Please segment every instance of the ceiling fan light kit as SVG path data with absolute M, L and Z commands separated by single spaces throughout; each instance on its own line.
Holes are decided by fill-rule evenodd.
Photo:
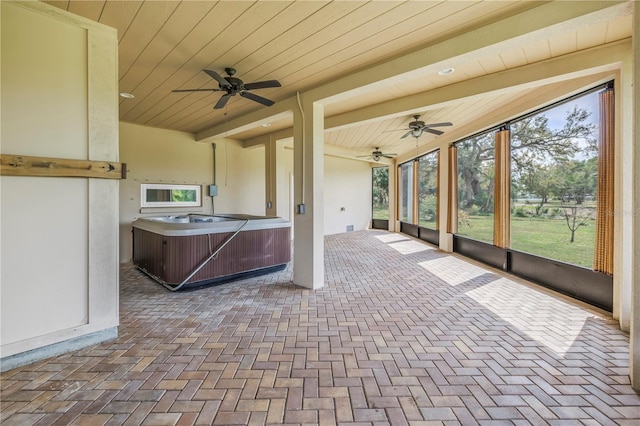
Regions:
M 204 89 L 176 89 L 171 92 L 227 92 L 222 95 L 214 106 L 214 109 L 220 109 L 224 108 L 231 97 L 237 94 L 245 98 L 261 104 L 265 106 L 272 106 L 275 102 L 250 92 L 251 90 L 281 87 L 280 81 L 274 80 L 269 80 L 250 83 L 244 83 L 241 79 L 234 77 L 236 70 L 230 67 L 225 68 L 226 77 L 223 77 L 215 71 L 206 69 L 203 71 L 218 83 L 218 88 Z
M 398 154 L 394 153 L 384 153 L 380 151 L 379 147 L 375 147 L 371 154 L 365 155 L 357 156 L 357 158 L 366 158 L 371 159 L 377 162 L 382 158 L 392 158 Z
M 409 130 L 400 138 L 402 139 L 412 135 L 415 138 L 419 138 L 425 132 L 430 133 L 436 135 L 440 135 L 444 133 L 443 131 L 432 128 L 437 127 L 451 126 L 453 124 L 449 122 L 433 123 L 426 124 L 424 121 L 419 120 L 420 115 L 413 115 L 414 120 L 408 124 L 408 128 L 403 130 Z

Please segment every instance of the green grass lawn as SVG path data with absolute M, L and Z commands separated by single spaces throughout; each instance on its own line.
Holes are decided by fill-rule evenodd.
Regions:
M 589 221 L 587 225 L 579 228 L 575 234 L 575 241 L 570 244 L 570 232 L 564 219 L 534 218 L 523 218 L 511 217 L 511 248 L 536 255 L 591 268 L 593 264 L 595 233 L 595 220 Z M 468 216 L 468 224 L 459 223 L 458 234 L 482 241 L 492 243 L 493 237 L 493 216 Z
M 579 227 L 575 234 L 575 241 L 570 244 L 570 232 L 564 219 L 511 217 L 511 248 L 520 251 L 569 263 L 590 268 L 593 264 L 595 233 L 595 220 L 588 221 L 587 226 Z M 466 223 L 459 223 L 457 234 L 492 244 L 493 240 L 493 215 L 487 216 L 468 216 Z M 373 209 L 373 219 L 388 219 L 388 209 Z M 420 226 L 436 229 L 435 223 L 421 221 Z
M 373 208 L 372 217 L 374 219 L 388 219 L 389 213 L 388 207 L 383 208 L 375 207 Z

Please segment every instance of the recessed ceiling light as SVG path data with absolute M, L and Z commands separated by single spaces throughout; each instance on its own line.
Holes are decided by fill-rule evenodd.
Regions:
M 120 96 L 127 99 L 131 99 L 135 97 L 133 94 L 126 92 L 122 92 L 121 91 Z
M 438 74 L 443 76 L 445 75 L 449 75 L 454 73 L 454 68 L 446 68 L 439 71 L 438 70 Z
M 271 127 L 271 123 L 264 123 L 263 122 L 262 127 Z

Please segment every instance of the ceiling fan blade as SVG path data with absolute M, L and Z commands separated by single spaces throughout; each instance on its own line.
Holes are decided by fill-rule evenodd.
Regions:
M 241 92 L 240 94 L 241 96 L 267 106 L 270 106 L 274 104 L 274 101 L 267 99 L 249 92 Z
M 361 155 L 355 157 L 357 158 L 369 158 L 371 157 L 370 153 L 369 155 Z
M 177 90 L 172 90 L 172 92 L 210 92 L 208 91 L 214 92 L 222 90 L 220 89 L 175 89 Z
M 397 156 L 397 154 L 395 153 L 384 153 L 380 155 L 387 158 L 393 158 L 393 156 Z
M 399 138 L 401 138 L 401 139 L 405 138 L 413 133 L 413 130 L 411 130 L 409 131 Z
M 214 107 L 214 109 L 220 109 L 225 107 L 223 106 L 225 106 L 232 95 L 227 93 L 222 96 L 221 97 L 218 101 Z
M 423 131 L 426 132 L 431 133 L 436 135 L 440 135 L 444 133 L 445 132 L 441 132 L 443 131 L 428 128 L 424 128 Z
M 425 124 L 424 127 L 439 127 L 448 126 L 452 126 L 452 123 L 448 122 L 443 122 L 441 123 Z
M 401 131 L 405 131 L 410 129 L 404 128 L 402 129 L 398 129 L 383 131 L 382 133 L 394 132 Z
M 257 89 L 268 88 L 281 87 L 281 85 L 279 81 L 275 80 L 269 80 L 265 81 L 262 81 L 244 84 L 244 88 L 247 90 L 252 90 Z
M 221 87 L 230 88 L 232 87 L 230 83 L 216 72 L 212 70 L 209 70 L 205 69 L 204 72 L 214 79 L 219 83 Z

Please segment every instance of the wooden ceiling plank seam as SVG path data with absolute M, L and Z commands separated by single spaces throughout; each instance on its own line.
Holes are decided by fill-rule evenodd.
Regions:
M 380 57 L 386 55 L 381 55 L 371 48 L 361 49 L 352 49 L 355 50 L 360 50 L 365 51 L 371 55 L 374 59 L 371 60 L 371 63 L 380 61 Z M 329 59 L 334 62 L 332 62 L 331 68 L 335 70 L 336 64 L 335 62 L 336 58 L 336 54 L 334 51 L 331 56 L 328 56 L 324 59 Z M 342 65 L 344 69 L 348 69 L 352 67 L 349 63 L 341 62 L 340 65 Z M 296 78 L 300 78 L 303 71 L 302 69 L 295 71 Z M 307 65 L 304 69 L 304 72 L 308 73 L 311 72 L 311 66 Z M 403 27 L 407 27 L 407 22 L 406 19 L 403 23 Z M 374 37 L 370 37 L 365 41 L 371 42 Z M 441 17 L 436 17 L 435 22 L 437 23 Z M 416 29 L 411 29 L 410 33 L 414 33 Z M 362 58 L 359 58 L 359 61 L 362 62 Z M 355 58 L 349 58 L 353 60 Z M 352 48 L 354 45 L 351 45 Z M 380 34 L 378 33 L 376 36 Z
M 163 67 L 159 67 L 157 75 L 153 75 L 141 82 L 141 86 L 150 87 L 148 94 L 141 101 L 140 109 L 143 111 L 131 120 L 146 122 L 145 115 L 155 115 L 157 109 L 164 110 L 163 101 L 176 102 L 182 98 L 170 91 L 177 88 L 189 88 L 196 87 L 211 83 L 212 79 L 202 72 L 202 63 L 206 69 L 214 68 L 211 56 L 218 58 L 220 54 L 217 48 L 218 44 L 224 45 L 228 41 L 233 40 L 236 35 L 227 30 L 250 8 L 257 7 L 264 7 L 266 3 L 254 3 L 249 5 L 245 2 L 231 2 L 219 13 L 213 13 L 212 18 L 227 21 L 226 25 L 217 26 L 218 30 L 213 38 L 207 37 L 202 40 L 202 46 L 177 68 L 168 67 L 168 73 L 161 72 Z M 238 27 L 250 34 L 253 28 L 248 25 Z M 201 31 L 197 33 L 189 33 L 198 38 Z M 209 28 L 200 28 L 199 30 L 211 31 Z M 175 48 L 172 52 L 179 54 L 179 50 Z M 266 5 L 278 4 L 270 2 Z M 191 69 L 197 66 L 198 70 Z M 206 61 L 200 59 L 206 57 Z M 227 49 L 232 49 L 233 45 Z
M 382 63 L 348 75 L 331 85 L 309 90 L 306 95 L 314 99 L 329 100 L 346 96 L 352 91 L 380 84 L 400 73 L 407 76 L 419 71 L 423 65 L 419 59 L 422 54 L 429 54 L 431 64 L 436 64 L 449 58 L 478 53 L 504 50 L 511 46 L 520 45 L 543 35 L 550 37 L 573 27 L 578 27 L 615 15 L 629 13 L 628 3 L 599 3 L 583 2 L 567 4 L 562 2 L 542 3 L 535 8 L 492 23 L 477 30 L 468 32 L 458 37 L 452 37 L 438 44 L 417 51 L 412 55 L 408 55 Z
M 302 81 L 308 78 L 312 67 L 323 62 L 330 61 L 332 66 L 324 66 L 324 69 L 330 69 L 345 61 L 341 60 L 337 65 L 335 62 L 336 58 L 345 56 L 350 60 L 354 59 L 354 52 L 362 52 L 372 57 L 371 62 L 379 62 L 390 56 L 400 54 L 396 48 L 390 48 L 386 54 L 381 54 L 377 51 L 371 53 L 382 45 L 377 40 L 384 40 L 384 33 L 394 34 L 394 40 L 399 38 L 398 33 L 415 35 L 417 29 L 427 27 L 440 19 L 444 19 L 444 16 L 435 14 L 431 8 L 426 20 L 417 13 L 408 19 L 406 9 L 413 9 L 415 4 L 404 3 L 391 10 L 379 19 L 370 20 L 352 32 L 335 40 L 336 43 L 342 43 L 341 48 L 337 49 L 332 44 L 326 44 L 318 47 L 314 54 L 323 56 L 311 63 L 305 62 L 304 57 L 285 64 L 289 73 L 287 77 L 295 76 L 298 81 Z M 341 42 L 341 38 L 347 38 L 346 43 Z M 409 51 L 407 47 L 403 46 L 403 51 Z M 447 13 L 446 9 L 443 13 Z M 363 66 L 367 66 L 366 62 Z
M 551 56 L 549 48 L 549 44 L 548 39 L 541 39 L 531 43 L 529 43 L 523 46 L 523 52 L 526 58 L 527 64 L 539 62 L 543 60 L 549 59 Z
M 281 68 L 286 68 L 294 60 L 314 54 L 316 50 L 330 44 L 343 37 L 354 38 L 354 32 L 363 25 L 374 21 L 389 12 L 389 10 L 399 7 L 399 4 L 391 2 L 372 2 L 361 5 L 361 7 L 342 17 L 340 19 L 325 27 L 322 32 L 318 32 L 302 40 L 300 44 L 312 43 L 312 47 L 301 46 L 297 49 L 293 50 L 290 49 L 273 56 L 266 62 L 261 65 L 263 69 L 267 66 L 271 67 L 271 71 Z M 366 7 L 372 7 L 371 5 L 378 7 L 381 5 L 389 5 L 389 9 L 376 15 L 372 16 Z M 341 27 L 336 24 L 341 21 L 345 21 L 350 27 Z M 313 44 L 312 36 L 317 36 L 319 43 Z M 283 78 L 285 80 L 293 73 L 291 73 Z M 340 28 L 331 28 L 336 25 Z M 361 12 L 364 16 L 359 16 Z
M 382 54 L 375 49 L 380 49 L 385 44 L 389 45 L 389 41 L 383 44 L 376 43 L 375 41 L 378 37 L 384 39 L 384 31 L 377 31 L 374 36 L 367 36 L 358 41 L 355 41 L 350 45 L 337 52 L 333 50 L 326 56 L 322 59 L 329 59 L 333 61 L 332 68 L 336 66 L 335 62 L 337 53 L 341 52 L 361 51 L 369 55 L 371 59 L 363 62 L 362 57 L 357 58 L 360 63 L 365 62 L 365 66 L 368 64 L 380 63 L 382 59 L 398 54 L 396 48 L 390 48 L 386 54 Z M 444 21 L 444 16 L 434 14 L 432 10 L 429 10 L 430 13 L 427 21 L 418 15 L 414 15 L 410 20 L 404 19 L 399 20 L 405 35 L 398 35 L 396 27 L 392 31 L 389 26 L 385 29 L 392 32 L 395 38 L 391 41 L 401 41 L 403 36 L 410 35 L 414 36 L 418 30 L 428 31 L 432 31 L 434 25 L 438 25 Z M 292 68 L 290 73 L 294 75 L 299 79 L 302 79 L 303 72 L 309 73 L 312 67 L 308 64 L 303 68 L 293 69 L 292 64 L 288 64 L 288 68 Z M 356 45 L 363 42 L 369 44 L 375 44 L 376 47 L 366 46 L 359 48 Z M 470 8 L 461 2 L 459 4 L 461 8 L 458 12 Z M 350 69 L 350 65 L 344 61 L 339 63 L 346 69 Z M 410 27 L 411 19 L 415 19 L 416 27 Z M 354 40 L 354 35 L 350 33 L 349 38 Z M 347 60 L 355 60 L 351 55 Z M 446 29 L 446 24 L 441 25 Z M 474 16 L 475 12 L 469 12 Z M 370 24 L 377 26 L 375 22 Z M 445 13 L 450 13 L 448 9 Z M 402 42 L 398 44 L 406 44 Z
M 251 123 L 262 123 L 268 120 L 275 115 L 279 115 L 285 112 L 291 113 L 289 112 L 297 107 L 297 102 L 291 98 L 278 103 L 268 108 L 255 107 L 251 111 L 249 104 L 245 102 L 243 111 L 248 111 L 243 116 L 243 118 L 247 118 Z M 225 119 L 224 125 L 227 126 L 224 133 L 228 133 L 229 130 L 235 130 L 235 127 L 231 126 L 232 120 L 226 121 Z M 199 120 L 206 120 L 206 117 L 202 116 Z M 292 118 L 290 123 L 293 123 Z
M 225 27 L 214 25 L 217 20 L 224 20 L 231 17 L 235 21 L 246 9 L 246 3 L 234 2 L 232 7 L 225 7 L 221 13 L 216 13 L 216 8 L 212 10 L 198 26 L 188 34 L 184 42 L 176 46 L 167 57 L 165 57 L 154 71 L 138 85 L 136 90 L 142 89 L 143 93 L 147 93 L 139 98 L 135 107 L 143 111 L 133 118 L 129 114 L 130 110 L 134 109 L 134 104 L 127 111 L 121 111 L 121 117 L 134 121 L 139 120 L 142 115 L 151 113 L 150 108 L 161 108 L 168 98 L 170 105 L 172 96 L 174 104 L 181 98 L 176 95 L 172 95 L 171 90 L 175 88 L 182 88 L 184 84 L 194 88 L 207 84 L 211 84 L 212 79 L 200 70 L 189 70 L 191 64 L 204 63 L 200 58 L 207 52 L 213 49 L 214 43 L 219 35 L 224 33 Z M 183 54 L 192 44 L 197 52 Z M 219 28 L 217 33 L 211 38 L 211 28 Z M 179 60 L 180 65 L 174 68 L 169 64 Z M 189 56 L 181 60 L 179 56 Z M 182 85 L 176 82 L 181 79 Z M 207 63 L 211 60 L 207 58 Z
M 608 23 L 605 38 L 605 42 L 609 43 L 613 42 L 629 37 L 628 31 L 626 30 L 632 26 L 631 22 L 632 18 L 631 16 L 623 16 L 614 21 Z
M 504 63 L 500 57 L 495 55 L 490 56 L 492 57 L 486 56 L 477 59 L 482 67 L 486 74 L 491 74 L 497 72 L 503 71 L 507 69 Z
M 191 32 L 200 24 L 216 5 L 216 3 L 202 2 L 192 2 L 186 3 L 182 2 L 175 10 L 159 30 L 156 35 L 134 61 L 129 69 L 119 79 L 120 88 L 132 87 L 132 93 L 138 86 L 140 82 L 147 78 L 188 35 Z M 164 39 L 158 36 L 161 32 L 170 34 L 173 42 L 170 44 Z M 137 76 L 131 77 L 130 72 L 134 65 L 142 69 Z M 155 62 L 155 66 L 140 66 L 141 63 L 152 63 Z M 138 80 L 137 84 L 128 80 Z M 188 10 L 184 5 L 189 5 Z
M 69 1 L 68 11 L 77 15 L 82 16 L 95 21 L 98 23 L 106 2 L 106 0 L 95 0 L 93 1 L 75 1 L 73 2 Z
M 213 62 L 210 57 L 207 61 L 206 69 L 217 68 L 213 65 L 222 61 L 222 57 L 235 49 L 239 42 L 232 44 L 231 42 L 239 39 L 243 41 L 254 34 L 259 29 L 278 16 L 285 10 L 291 6 L 287 3 L 275 2 L 252 3 L 249 8 L 245 8 L 240 15 L 234 17 L 232 21 L 217 34 L 216 38 L 212 39 L 204 46 L 188 61 L 177 71 L 188 70 L 192 62 L 198 62 L 197 58 L 205 56 L 215 56 Z M 246 24 L 237 26 L 245 34 L 241 37 L 238 37 L 239 34 L 227 30 L 251 9 L 258 8 L 264 9 L 266 7 L 274 11 L 266 21 L 255 27 Z M 162 105 L 160 100 L 156 99 L 153 103 L 146 108 L 140 118 L 135 118 L 147 122 L 150 120 L 144 116 L 151 116 L 155 117 L 159 114 L 154 111 Z M 170 77 L 173 77 L 174 73 L 157 87 L 156 91 L 162 87 L 162 92 L 166 92 L 162 99 L 163 100 L 172 95 L 171 92 L 172 88 L 166 85 Z M 221 53 L 216 50 L 218 45 L 227 45 L 228 49 Z M 198 78 L 205 76 L 199 70 L 191 78 Z M 175 117 L 175 114 L 169 112 L 168 117 Z M 190 111 L 185 111 L 183 115 L 189 115 Z M 189 84 L 189 80 L 182 83 Z M 234 2 L 234 4 L 239 4 L 242 2 Z M 227 64 L 234 62 L 228 61 Z M 214 53 L 211 55 L 207 52 Z
M 166 2 L 145 2 L 140 9 L 120 43 L 119 48 L 118 75 L 122 76 L 148 44 L 154 36 L 175 10 L 179 4 L 178 2 Z M 132 40 L 123 45 L 127 39 Z
M 226 63 L 241 71 L 238 76 L 247 81 L 256 81 L 262 77 L 262 75 L 253 77 L 251 71 L 257 67 L 248 70 L 242 69 L 241 62 L 256 52 L 262 50 L 266 44 L 279 37 L 279 35 L 274 35 L 271 26 L 275 26 L 279 28 L 287 26 L 287 30 L 296 25 L 297 19 L 295 16 L 305 16 L 305 19 L 309 15 L 326 6 L 326 2 L 313 2 L 314 9 L 306 9 L 301 3 L 291 2 L 277 14 L 265 21 L 253 31 L 249 33 L 224 53 L 231 55 L 231 58 L 226 59 Z
M 550 46 L 550 50 L 552 57 L 562 56 L 571 52 L 577 51 L 577 31 L 571 31 L 566 34 L 562 37 L 557 37 L 549 41 Z
M 523 46 L 518 46 L 505 51 L 499 54 L 502 60 L 505 64 L 508 69 L 512 69 L 521 66 L 526 63 L 526 56 L 522 47 Z
M 469 97 L 471 93 L 476 93 L 471 96 L 484 96 L 488 93 L 497 91 L 512 90 L 512 88 L 524 85 L 534 85 L 538 82 L 552 78 L 562 79 L 563 76 L 609 66 L 621 60 L 629 44 L 628 40 L 609 44 L 536 63 L 473 79 L 464 81 L 451 86 L 439 87 L 429 92 L 415 94 L 405 98 L 381 104 L 371 105 L 356 111 L 338 116 L 326 117 L 325 122 L 325 127 L 343 126 L 347 123 L 355 123 L 354 119 L 367 123 L 373 120 L 386 117 L 391 110 L 400 111 L 408 108 L 415 109 L 424 104 L 422 99 L 428 99 L 433 103 L 450 102 L 449 96 L 460 96 Z
M 298 3 L 292 3 L 285 11 L 276 17 L 280 23 L 274 23 L 278 27 L 283 27 L 282 23 L 286 23 L 286 29 L 277 34 L 272 35 L 273 32 L 265 25 L 261 26 L 260 30 L 251 34 L 242 41 L 250 46 L 257 46 L 240 58 L 234 60 L 233 65 L 237 67 L 242 67 L 242 62 L 247 60 L 258 52 L 263 51 L 265 55 L 270 55 L 272 52 L 266 47 L 280 39 L 286 37 L 282 36 L 290 32 L 312 16 L 320 11 L 324 10 L 331 5 L 325 2 L 314 2 L 314 9 L 306 9 L 304 4 Z M 259 67 L 261 63 L 259 63 L 250 68 L 244 69 L 248 74 L 255 71 L 255 69 Z M 254 77 L 257 79 L 262 78 L 265 74 Z M 297 37 L 287 37 L 293 39 Z M 293 17 L 298 15 L 298 18 Z
M 136 1 L 132 0 L 127 2 L 115 1 L 106 1 L 100 17 L 100 23 L 116 28 L 119 48 L 121 42 L 129 29 L 133 21 L 139 12 L 144 1 Z
M 588 24 L 591 20 L 627 12 L 628 6 L 624 4 L 603 5 L 584 2 L 573 4 L 569 7 L 561 3 L 546 3 L 531 10 L 524 14 L 518 14 L 486 26 L 479 31 L 473 31 L 462 36 L 449 39 L 445 42 L 384 63 L 379 65 L 355 72 L 335 81 L 330 85 L 319 86 L 306 92 L 307 96 L 314 98 L 333 99 L 332 93 L 341 93 L 348 97 L 354 87 L 361 88 L 375 84 L 368 82 L 375 76 L 377 84 L 385 84 L 385 75 L 402 70 L 402 75 L 409 77 L 423 65 L 416 61 L 416 56 L 428 53 L 433 64 L 449 55 L 466 55 L 503 50 L 507 47 L 520 44 L 524 41 L 534 39 L 542 34 L 553 36 L 557 34 L 561 25 L 563 33 L 568 28 L 573 28 Z M 198 138 L 207 138 L 216 133 L 216 127 L 198 133 Z
M 171 125 L 183 124 L 188 126 L 192 124 L 205 120 L 211 121 L 210 115 L 216 112 L 213 108 L 220 95 L 216 93 L 212 101 L 206 101 L 204 96 L 201 100 L 194 102 L 190 102 L 183 99 L 185 106 L 183 111 L 189 111 L 189 114 L 178 115 L 170 116 L 165 119 Z M 255 103 L 255 106 L 238 96 L 233 96 L 222 111 L 225 116 L 235 115 L 234 110 L 237 114 L 241 114 L 243 110 L 249 110 L 252 106 L 256 109 L 264 108 Z M 194 107 L 194 104 L 201 105 L 197 108 Z M 240 101 L 243 105 L 239 106 Z
M 265 69 L 264 62 L 285 52 L 294 49 L 299 52 L 305 50 L 296 47 L 315 34 L 322 32 L 328 31 L 328 27 L 341 20 L 345 15 L 349 15 L 356 10 L 364 6 L 364 3 L 356 2 L 334 2 L 325 5 L 283 32 L 248 54 L 237 63 L 237 67 L 247 69 L 251 71 L 258 69 Z M 255 78 L 260 79 L 271 73 L 262 70 L 260 76 Z M 247 61 L 254 64 L 253 68 L 246 67 L 242 64 Z M 266 58 L 264 60 L 260 59 L 262 57 Z
M 68 11 L 69 7 L 70 0 L 44 0 L 44 2 L 51 5 L 67 11 Z
M 577 48 L 581 50 L 589 46 L 600 44 L 604 44 L 606 37 L 607 22 L 600 22 L 600 23 L 593 25 L 588 28 L 584 28 L 577 31 Z

